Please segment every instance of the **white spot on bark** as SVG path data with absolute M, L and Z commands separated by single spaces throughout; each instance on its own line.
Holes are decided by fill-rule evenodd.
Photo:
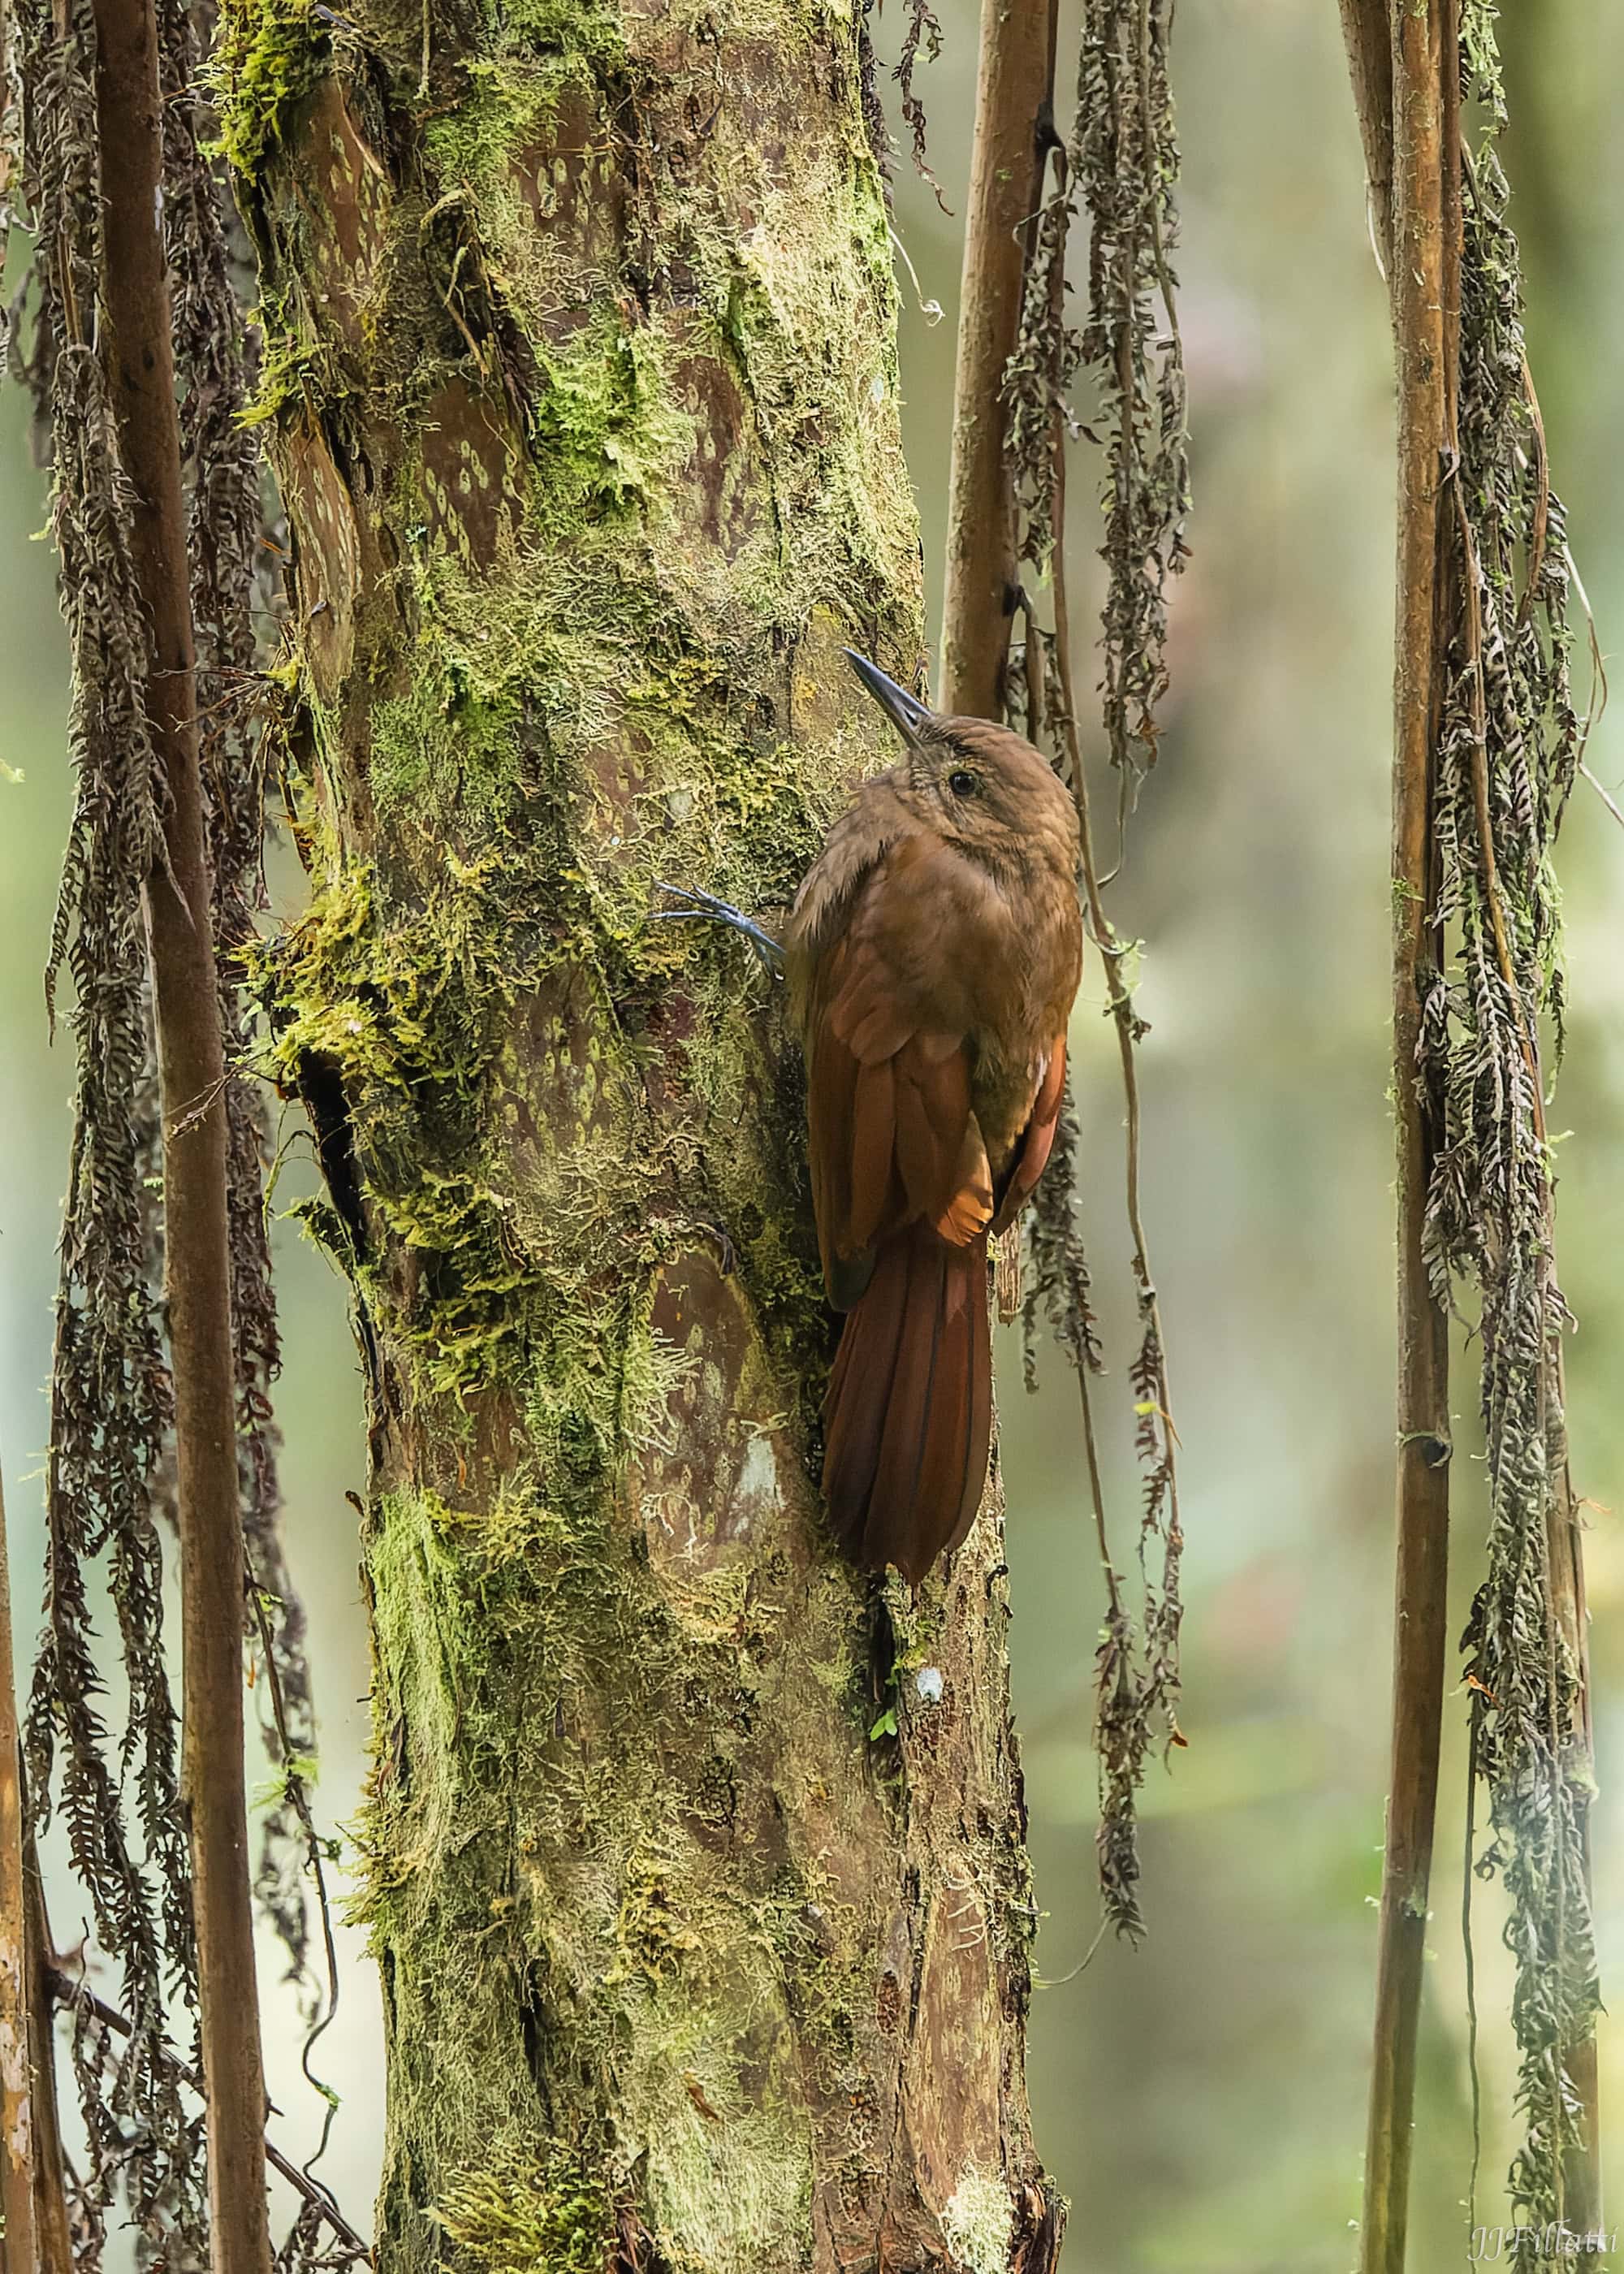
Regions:
M 739 1517 L 752 1523 L 778 1508 L 781 1499 L 777 1457 L 772 1442 L 764 1435 L 753 1434 L 748 1442 L 733 1495 L 734 1507 Z
M 940 1668 L 927 1666 L 915 1674 L 915 1692 L 921 1701 L 933 1705 L 941 1703 L 944 1693 L 944 1677 Z
M 0 2024 L 0 2083 L 10 2114 L 4 2138 L 4 2151 L 13 2170 L 25 2169 L 30 2158 L 32 2120 L 29 2067 L 25 2029 L 7 2020 Z M 0 1958 L 0 1970 L 4 1971 L 10 2014 L 20 2015 L 22 2009 L 21 1968 L 14 1951 L 7 1951 Z
M 1013 2207 L 1008 2189 L 999 2178 L 981 2173 L 973 2164 L 963 2172 L 959 2186 L 942 2215 L 942 2230 L 953 2255 L 973 2274 L 1006 2274 L 1013 2238 Z

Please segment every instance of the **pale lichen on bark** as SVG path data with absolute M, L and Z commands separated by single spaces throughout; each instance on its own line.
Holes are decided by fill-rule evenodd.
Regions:
M 646 922 L 659 877 L 709 885 L 768 917 L 785 904 L 848 779 L 884 755 L 838 653 L 849 640 L 908 675 L 921 658 L 918 533 L 898 436 L 893 295 L 883 193 L 863 122 L 861 11 L 834 0 L 769 0 L 748 9 L 517 0 L 504 11 L 234 0 L 226 22 L 227 127 L 259 256 L 269 339 L 263 414 L 294 531 L 297 645 L 280 673 L 312 906 L 263 960 L 279 1077 L 310 1105 L 329 1194 L 309 1216 L 354 1277 L 375 1465 L 364 1551 L 375 1634 L 375 1758 L 364 1822 L 364 1907 L 384 1975 L 390 2073 L 380 2263 L 388 2270 L 635 2266 L 734 2274 L 793 2266 L 966 2265 L 1049 2263 L 1059 2221 L 1031 2147 L 1021 2067 L 1033 1909 L 1007 1699 L 1002 1540 L 989 1519 L 916 1606 L 862 1582 L 830 1549 L 816 1498 L 816 1409 L 830 1344 L 805 1193 L 800 1075 L 778 1004 L 728 939 Z

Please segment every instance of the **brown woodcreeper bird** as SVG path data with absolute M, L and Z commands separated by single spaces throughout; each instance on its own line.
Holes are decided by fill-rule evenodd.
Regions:
M 853 666 L 904 739 L 904 763 L 862 783 L 808 872 L 791 910 L 785 957 L 807 1063 L 811 1178 L 827 1294 L 846 1320 L 827 1393 L 823 1487 L 833 1530 L 854 1562 L 876 1570 L 892 1563 L 913 1584 L 969 1532 L 985 1487 L 992 1423 L 987 1246 L 1030 1198 L 1049 1155 L 1064 1088 L 1067 1023 L 1081 972 L 1078 822 L 1071 796 L 1039 752 L 1016 733 L 977 718 L 937 715 L 863 658 L 847 650 Z

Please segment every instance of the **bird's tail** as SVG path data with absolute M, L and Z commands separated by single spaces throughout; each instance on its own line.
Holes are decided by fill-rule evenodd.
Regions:
M 960 1544 L 974 1518 L 985 1484 L 991 1431 L 991 1386 L 986 1234 L 962 1246 L 947 1242 L 921 1221 L 883 1240 L 867 1289 L 847 1318 L 825 1399 L 826 1448 L 823 1484 L 832 1528 L 853 1561 L 875 1570 L 892 1562 L 910 1583 L 918 1584 L 939 1555 Z

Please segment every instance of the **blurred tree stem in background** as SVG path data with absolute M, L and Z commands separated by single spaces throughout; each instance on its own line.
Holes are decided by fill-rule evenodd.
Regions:
M 1376 223 L 1387 245 L 1398 385 L 1398 515 L 1393 852 L 1393 1095 L 1398 1152 L 1398 1456 L 1392 1758 L 1381 1898 L 1377 2002 L 1362 2231 L 1362 2274 L 1402 2274 L 1405 2257 L 1417 2036 L 1426 1937 L 1447 1647 L 1450 1436 L 1447 1318 L 1432 1287 L 1425 1251 L 1425 1227 L 1436 1136 L 1433 1108 L 1417 1081 L 1424 961 L 1435 959 L 1437 867 L 1431 832 L 1441 573 L 1440 486 L 1446 433 L 1447 304 L 1459 307 L 1447 289 L 1443 12 L 1437 8 L 1400 11 L 1391 78 L 1373 63 L 1360 90 L 1367 152 L 1390 133 L 1393 211 Z
M 4 1494 L 0 1487 L 0 2274 L 71 2274 L 71 2255 L 58 2129 L 52 2029 L 54 2006 L 47 1976 L 39 1864 L 26 1826 L 12 1634 L 10 1555 Z
M 1479 566 L 1461 463 L 1462 209 L 1462 51 L 1458 0 L 1390 11 L 1378 0 L 1342 0 L 1342 16 L 1366 163 L 1372 229 L 1388 276 L 1397 380 L 1398 515 L 1393 832 L 1393 1029 L 1398 1219 L 1397 1542 L 1391 1754 L 1361 2246 L 1362 2274 L 1402 2274 L 1406 2255 L 1417 2038 L 1426 1945 L 1448 1623 L 1449 1472 L 1453 1451 L 1448 1387 L 1448 1314 L 1442 1298 L 1435 1178 L 1445 1126 L 1445 1058 L 1427 1027 L 1449 959 L 1444 931 L 1453 907 L 1437 832 L 1440 756 L 1452 672 L 1482 678 Z M 1556 1851 L 1556 2020 L 1551 2049 L 1557 2121 L 1542 2132 L 1531 2110 L 1530 2150 L 1551 2164 L 1557 2219 L 1582 2235 L 1601 2225 L 1594 2035 L 1568 2031 L 1560 1886 L 1566 1860 Z M 1577 1536 L 1566 1477 L 1545 1508 L 1547 1608 L 1575 1669 L 1587 1756 L 1589 1714 Z M 1544 1140 L 1536 1047 L 1506 943 L 1488 800 L 1483 697 L 1479 691 L 1473 744 L 1483 892 L 1528 1059 L 1533 1118 Z M 1542 568 L 1544 502 L 1536 512 L 1524 607 L 1531 612 Z M 1549 1352 L 1511 1359 L 1539 1369 L 1542 1412 Z M 1566 2090 L 1579 2105 L 1571 2131 L 1560 2121 Z M 1470 1844 L 1469 1819 L 1465 1916 L 1470 1937 Z M 1542 1261 L 1551 1265 L 1548 1203 Z

